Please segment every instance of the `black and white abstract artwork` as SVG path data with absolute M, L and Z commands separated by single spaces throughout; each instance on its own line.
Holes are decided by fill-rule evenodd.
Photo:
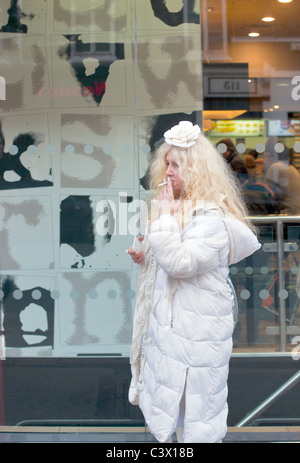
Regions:
M 138 233 L 144 234 L 149 205 L 149 173 L 154 153 L 166 130 L 183 118 L 202 125 L 202 98 L 200 4 L 194 0 L 60 0 L 1 0 L 0 9 L 0 259 L 0 331 L 5 342 L 5 357 L 62 357 L 88 355 L 129 355 L 134 311 L 136 299 L 138 270 L 126 252 Z

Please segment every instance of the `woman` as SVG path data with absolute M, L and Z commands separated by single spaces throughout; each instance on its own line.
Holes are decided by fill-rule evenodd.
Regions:
M 131 356 L 132 379 L 129 392 L 129 402 L 140 406 L 150 430 L 159 442 L 167 442 L 176 429 L 178 441 L 210 443 L 218 442 L 226 435 L 227 405 L 227 380 L 234 323 L 232 312 L 232 292 L 227 280 L 229 271 L 228 266 L 250 255 L 260 247 L 256 237 L 245 218 L 247 212 L 243 203 L 237 181 L 226 162 L 205 136 L 200 133 L 200 128 L 184 121 L 165 133 L 165 141 L 158 149 L 151 170 L 151 184 L 153 190 L 167 176 L 167 181 L 154 196 L 152 203 L 150 224 L 144 239 L 144 249 L 140 251 L 128 250 L 134 262 L 139 264 L 139 290 L 136 304 Z

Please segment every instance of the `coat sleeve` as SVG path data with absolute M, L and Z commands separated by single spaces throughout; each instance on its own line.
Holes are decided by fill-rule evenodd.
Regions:
M 169 276 L 176 278 L 189 278 L 214 269 L 227 258 L 228 252 L 228 236 L 222 218 L 218 216 L 198 215 L 194 216 L 183 236 L 174 217 L 168 214 L 162 214 L 159 219 L 152 223 L 149 234 L 149 241 L 153 252 L 159 264 Z

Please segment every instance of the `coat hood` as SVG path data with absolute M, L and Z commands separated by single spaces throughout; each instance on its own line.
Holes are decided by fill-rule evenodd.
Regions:
M 228 234 L 229 240 L 229 258 L 228 265 L 236 264 L 247 257 L 251 255 L 261 247 L 261 245 L 258 241 L 256 236 L 245 224 L 241 222 L 232 215 L 226 215 L 224 218 L 224 223 Z
M 199 201 L 196 207 L 193 208 L 190 216 L 200 214 L 215 214 L 223 217 L 224 223 L 228 234 L 229 242 L 229 248 L 228 265 L 235 264 L 248 257 L 261 248 L 261 244 L 259 243 L 255 234 L 243 223 L 232 215 L 227 213 L 225 216 L 220 207 L 212 201 Z

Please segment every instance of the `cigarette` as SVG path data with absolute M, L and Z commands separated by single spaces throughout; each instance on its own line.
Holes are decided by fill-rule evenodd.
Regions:
M 164 182 L 157 185 L 158 187 L 161 186 L 168 184 L 168 182 L 166 179 Z

